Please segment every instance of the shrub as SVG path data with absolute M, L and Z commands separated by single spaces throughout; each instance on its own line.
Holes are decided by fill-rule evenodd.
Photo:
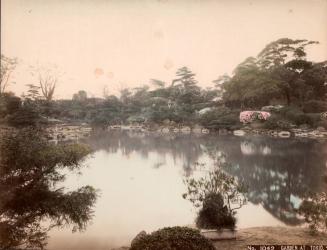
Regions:
M 269 129 L 286 129 L 286 130 L 291 128 L 292 127 L 292 123 L 286 120 L 281 116 L 276 114 L 272 114 L 270 118 L 264 123 L 264 128 Z
M 312 127 L 316 127 L 319 122 L 321 119 L 320 114 L 318 113 L 305 113 L 299 109 L 295 107 L 286 107 L 282 109 L 280 113 L 283 118 L 297 125 L 306 124 L 310 125 Z
M 306 222 L 309 223 L 309 227 L 311 231 L 312 234 L 316 233 L 321 230 L 322 231 L 327 231 L 327 193 L 323 192 L 319 194 L 315 194 L 314 196 L 304 200 L 301 204 L 299 209 L 299 213 L 303 215 L 304 215 Z
M 235 177 L 227 174 L 223 167 L 231 167 L 231 165 L 227 163 L 221 163 L 219 159 L 218 159 L 214 170 L 207 173 L 204 177 L 196 178 L 188 178 L 184 181 L 187 186 L 187 193 L 183 194 L 183 198 L 190 200 L 196 208 L 200 208 L 196 221 L 197 228 L 208 229 L 220 229 L 224 228 L 233 229 L 235 228 L 236 220 L 234 216 L 236 215 L 236 210 L 241 208 L 247 201 L 245 194 L 247 190 L 247 187 Z M 236 205 L 237 203 L 237 206 L 232 205 L 232 203 Z
M 310 126 L 315 128 L 318 127 L 321 120 L 321 115 L 318 113 L 308 113 L 306 114 L 305 114 L 307 118 L 306 117 L 307 121 L 307 124 L 311 125 Z
M 238 127 L 242 127 L 242 125 L 239 120 L 239 112 L 237 111 L 232 111 L 226 108 L 218 108 L 220 109 L 215 109 L 206 113 L 202 116 L 201 117 L 199 122 L 204 126 L 210 128 L 217 129 L 226 128 L 230 128 L 234 126 Z
M 130 250 L 181 250 L 179 249 L 188 250 L 215 250 L 215 248 L 211 242 L 203 236 L 202 236 L 198 230 L 185 227 L 167 227 L 154 232 L 153 233 L 144 235 L 132 243 Z
M 306 113 L 319 113 L 327 111 L 327 103 L 326 101 L 313 100 L 306 102 L 304 105 L 303 111 Z
M 236 220 L 232 213 L 228 209 L 226 205 L 224 205 L 224 200 L 222 195 L 220 194 L 211 193 L 206 196 L 203 203 L 203 206 L 199 212 L 198 216 L 196 220 L 196 227 L 204 229 L 217 229 L 228 228 L 234 230 L 235 228 Z

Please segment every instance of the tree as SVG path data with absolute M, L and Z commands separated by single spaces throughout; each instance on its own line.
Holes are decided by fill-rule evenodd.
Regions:
M 40 90 L 40 87 L 33 84 L 27 84 L 26 86 L 30 87 L 29 88 L 26 95 L 23 95 L 24 99 L 29 99 L 35 101 L 40 99 L 41 98 L 39 90 Z
M 150 83 L 156 87 L 157 88 L 164 88 L 166 83 L 164 81 L 156 79 L 150 79 Z
M 0 76 L 0 95 L 6 91 L 6 89 L 10 83 L 10 78 L 12 73 L 16 67 L 17 63 L 17 59 L 15 58 L 11 58 L 7 57 L 2 54 L 1 55 Z
M 327 193 L 325 192 L 321 192 L 310 196 L 303 200 L 299 208 L 299 214 L 304 216 L 306 221 L 309 225 L 310 230 L 312 234 L 314 234 L 320 231 L 327 231 Z
M 301 40 L 294 40 L 287 38 L 281 38 L 269 44 L 259 53 L 257 57 L 250 57 L 236 67 L 231 78 L 224 78 L 222 82 L 223 90 L 223 99 L 228 106 L 240 108 L 260 108 L 264 105 L 270 104 L 270 100 L 274 98 L 278 100 L 282 103 L 286 102 L 289 105 L 294 104 L 304 109 L 305 102 L 313 99 L 318 100 L 322 100 L 326 98 L 327 88 L 327 73 L 326 62 L 314 63 L 306 59 L 306 48 L 310 45 L 319 44 L 315 41 Z
M 88 222 L 92 217 L 93 212 L 92 208 L 95 203 L 97 195 L 95 189 L 89 186 L 82 187 L 74 191 L 66 192 L 64 188 L 58 188 L 58 184 L 66 179 L 62 169 L 72 170 L 81 168 L 81 163 L 90 152 L 89 148 L 85 146 L 76 144 L 58 145 L 53 145 L 48 142 L 46 138 L 46 134 L 41 130 L 28 128 L 16 132 L 4 135 L 0 142 L 0 197 L 1 201 L 0 206 L 0 244 L 2 248 L 7 249 L 43 249 L 46 244 L 47 232 L 54 227 L 61 227 L 67 225 L 73 225 L 73 230 L 82 230 L 86 228 Z M 50 221 L 49 226 L 46 226 L 41 222 L 46 219 Z
M 73 99 L 74 101 L 85 102 L 87 99 L 87 95 L 86 91 L 82 90 L 79 90 L 81 91 L 77 91 L 79 92 L 73 95 Z
M 249 108 L 256 108 L 265 105 L 269 104 L 269 100 L 279 94 L 278 83 L 277 81 L 270 77 L 267 71 L 260 68 L 257 63 L 257 59 L 250 57 L 243 62 L 237 66 L 233 73 L 234 75 L 230 78 L 224 77 L 222 84 L 223 90 L 224 88 L 223 98 L 227 105 L 232 107 Z
M 257 56 L 260 67 L 268 69 L 269 68 L 278 66 L 283 65 L 289 61 L 294 59 L 301 60 L 305 59 L 306 55 L 307 55 L 305 51 L 306 47 L 313 44 L 320 44 L 316 41 L 309 41 L 305 39 L 299 39 L 295 40 L 287 38 L 282 38 L 268 44 Z
M 197 227 L 205 229 L 216 229 L 227 228 L 234 229 L 236 221 L 235 216 L 236 212 L 235 210 L 240 209 L 246 202 L 245 192 L 246 192 L 245 186 L 236 178 L 226 173 L 222 168 L 228 164 L 222 164 L 222 162 L 217 162 L 213 171 L 208 171 L 204 177 L 196 178 L 189 178 L 185 180 L 187 187 L 187 193 L 183 194 L 183 198 L 190 200 L 196 208 L 200 208 L 196 221 Z M 237 206 L 234 206 L 233 203 L 237 203 Z
M 49 101 L 53 100 L 54 93 L 59 79 L 63 74 L 56 66 L 48 65 L 46 66 L 37 66 L 35 67 L 31 66 L 32 71 L 31 74 L 32 76 L 36 76 L 36 80 L 41 90 L 42 95 L 45 100 L 49 102 Z

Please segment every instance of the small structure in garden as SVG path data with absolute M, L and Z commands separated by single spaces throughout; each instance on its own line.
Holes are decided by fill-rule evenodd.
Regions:
M 255 121 L 265 121 L 272 115 L 268 112 L 264 111 L 244 111 L 240 113 L 240 122 L 244 123 L 242 124 L 247 124 L 251 123 Z

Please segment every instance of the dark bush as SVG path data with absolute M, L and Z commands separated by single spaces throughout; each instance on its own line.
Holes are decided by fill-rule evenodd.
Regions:
M 206 127 L 214 129 L 226 128 L 230 128 L 231 126 L 235 126 L 242 127 L 242 125 L 239 120 L 239 110 L 232 110 L 228 108 L 224 107 L 218 107 L 200 116 L 199 121 L 200 124 Z
M 281 117 L 297 125 L 306 124 L 310 125 L 312 127 L 316 127 L 320 120 L 321 120 L 320 113 L 305 113 L 299 109 L 295 107 L 284 107 L 280 112 Z
M 215 250 L 215 248 L 210 241 L 200 234 L 198 230 L 185 227 L 167 227 L 154 232 L 150 234 L 147 234 L 141 237 L 137 240 L 133 241 L 130 250 L 182 250 Z
M 317 127 L 322 127 L 326 129 L 327 129 L 327 120 L 321 120 L 323 121 L 319 121 L 317 124 Z
M 44 118 L 40 117 L 38 113 L 34 110 L 32 108 L 26 107 L 21 107 L 19 110 L 14 113 L 6 117 L 8 124 L 15 127 L 34 126 L 35 126 L 42 123 L 45 124 L 46 122 L 46 120 Z
M 308 123 L 311 127 L 315 128 L 318 127 L 321 120 L 321 115 L 318 113 L 308 113 L 306 114 L 307 118 L 307 125 Z
M 282 129 L 286 130 L 291 128 L 292 127 L 292 123 L 289 121 L 285 119 L 281 116 L 276 114 L 272 114 L 267 120 L 264 124 L 264 128 L 269 129 Z
M 327 110 L 327 103 L 326 101 L 312 100 L 307 102 L 304 105 L 303 111 L 306 113 L 319 113 L 326 112 Z
M 212 193 L 207 195 L 204 200 L 203 206 L 199 212 L 198 216 L 196 220 L 196 227 L 204 229 L 223 229 L 221 228 L 235 229 L 236 220 L 227 207 L 224 203 L 223 198 L 221 194 L 216 194 Z

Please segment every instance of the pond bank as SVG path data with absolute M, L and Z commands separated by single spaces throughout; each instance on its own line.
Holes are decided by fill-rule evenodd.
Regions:
M 315 235 L 310 235 L 308 229 L 304 228 L 277 227 L 254 227 L 252 228 L 242 229 L 238 230 L 238 236 L 236 240 L 226 240 L 218 241 L 214 243 L 216 249 L 233 250 L 247 249 L 246 247 L 249 245 L 263 244 L 272 245 L 274 244 L 279 245 L 327 245 L 327 235 L 322 233 Z M 128 250 L 130 247 L 119 247 L 111 250 Z

